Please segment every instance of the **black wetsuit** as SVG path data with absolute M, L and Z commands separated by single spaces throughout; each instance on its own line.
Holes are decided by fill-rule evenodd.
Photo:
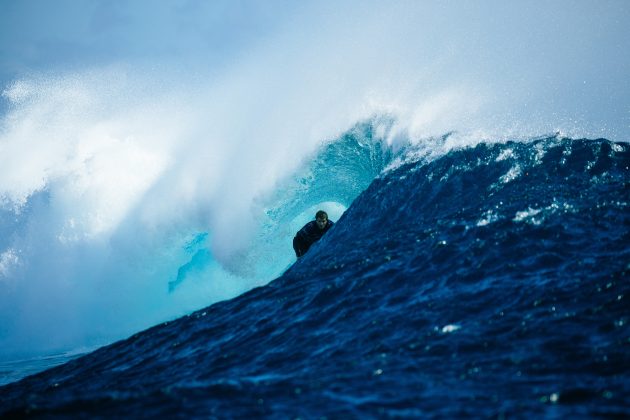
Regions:
M 328 220 L 325 229 L 320 229 L 317 225 L 317 221 L 312 221 L 308 223 L 301 229 L 297 233 L 293 240 L 293 247 L 298 258 L 305 254 L 311 246 L 312 244 L 316 242 L 333 226 L 334 222 Z

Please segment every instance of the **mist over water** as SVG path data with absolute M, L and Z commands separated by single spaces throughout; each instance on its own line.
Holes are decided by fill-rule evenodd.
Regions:
M 453 130 L 445 148 L 509 139 L 523 139 L 558 131 L 568 137 L 602 137 L 623 142 L 630 138 L 630 70 L 628 22 L 630 9 L 625 2 L 588 3 L 584 2 L 530 3 L 516 8 L 497 3 L 345 3 L 338 5 L 310 2 L 300 7 L 272 4 L 265 11 L 226 5 L 214 8 L 181 1 L 155 8 L 149 3 L 122 8 L 95 1 L 80 9 L 68 3 L 70 23 L 55 15 L 39 35 L 35 25 L 52 5 L 26 12 L 17 5 L 3 5 L 5 20 L 21 21 L 32 32 L 20 41 L 16 24 L 2 26 L 4 77 L 4 109 L 0 122 L 0 344 L 3 358 L 102 344 L 270 281 L 294 260 L 289 238 L 319 203 L 308 201 L 274 222 L 267 211 L 285 204 L 293 192 L 277 193 L 290 179 L 306 171 L 324 146 L 373 116 L 388 116 L 393 122 L 380 132 L 385 145 L 426 142 Z M 46 29 L 76 23 L 47 46 L 59 54 L 40 54 Z M 322 197 L 334 220 L 351 204 Z M 248 27 L 252 32 L 237 36 L 236 29 L 211 25 L 228 15 L 235 28 Z M 92 26 L 78 24 L 88 16 Z

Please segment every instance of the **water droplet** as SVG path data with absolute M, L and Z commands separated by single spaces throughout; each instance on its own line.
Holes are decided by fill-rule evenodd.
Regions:
M 445 326 L 441 328 L 442 333 L 450 333 L 458 330 L 461 329 L 461 326 L 453 324 L 450 324 Z

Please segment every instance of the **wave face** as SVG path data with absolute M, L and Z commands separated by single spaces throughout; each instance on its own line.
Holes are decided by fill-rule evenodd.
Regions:
M 630 356 L 627 351 L 630 242 L 629 182 L 630 146 L 605 140 L 576 140 L 552 137 L 527 142 L 479 145 L 450 152 L 437 159 L 400 159 L 378 178 L 354 201 L 332 230 L 282 276 L 267 285 L 176 320 L 152 328 L 53 369 L 0 388 L 3 415 L 206 416 L 235 417 L 267 416 L 284 417 L 400 416 L 429 417 L 551 416 L 555 417 L 628 416 Z

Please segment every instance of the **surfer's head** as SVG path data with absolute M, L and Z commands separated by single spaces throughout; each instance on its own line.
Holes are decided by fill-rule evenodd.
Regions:
M 322 210 L 319 210 L 316 214 L 315 218 L 317 225 L 319 229 L 323 229 L 327 226 L 328 222 L 328 216 L 326 212 Z

